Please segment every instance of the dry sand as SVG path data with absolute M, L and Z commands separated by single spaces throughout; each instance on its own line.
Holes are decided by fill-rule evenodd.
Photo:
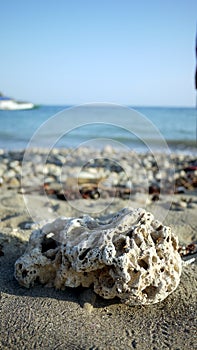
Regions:
M 25 228 L 25 223 L 31 221 L 25 208 L 22 195 L 15 190 L 8 190 L 2 187 L 0 197 L 0 215 L 1 219 L 0 240 L 0 283 L 1 291 L 0 310 L 1 314 L 0 349 L 37 349 L 46 349 L 50 350 L 61 349 L 95 349 L 116 349 L 161 350 L 165 349 L 178 350 L 196 349 L 195 337 L 196 293 L 196 264 L 184 266 L 180 284 L 175 292 L 162 302 L 151 306 L 142 306 L 128 307 L 116 300 L 107 301 L 97 296 L 89 289 L 67 289 L 63 291 L 58 291 L 38 285 L 28 290 L 18 285 L 13 276 L 15 260 L 24 252 L 31 230 Z M 170 224 L 182 243 L 188 244 L 196 239 L 197 224 L 196 215 L 197 205 L 192 208 L 184 208 L 180 211 L 170 210 L 165 220 L 165 224 Z M 70 216 L 77 214 L 66 202 L 54 200 L 53 205 L 58 215 Z M 113 212 L 126 206 L 124 200 L 117 199 L 113 205 Z M 132 203 L 136 207 L 143 207 L 145 203 L 142 195 Z M 165 211 L 166 196 L 160 209 Z M 47 210 L 43 199 L 40 210 Z M 151 212 L 151 204 L 147 207 Z

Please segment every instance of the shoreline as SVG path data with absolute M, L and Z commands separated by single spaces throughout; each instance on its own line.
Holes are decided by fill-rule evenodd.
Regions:
M 95 295 L 90 289 L 80 288 L 73 289 L 67 288 L 63 291 L 37 285 L 33 288 L 27 289 L 20 287 L 13 276 L 15 260 L 23 253 L 32 230 L 43 225 L 41 221 L 34 222 L 27 210 L 29 206 L 24 204 L 24 195 L 28 203 L 32 204 L 31 209 L 38 206 L 39 213 L 43 220 L 55 216 L 76 216 L 80 213 L 79 206 L 80 200 L 73 189 L 74 198 L 69 201 L 58 197 L 61 193 L 60 184 L 68 182 L 71 188 L 73 179 L 78 172 L 79 187 L 84 185 L 92 186 L 98 181 L 102 183 L 100 199 L 91 198 L 93 188 L 87 192 L 82 193 L 86 208 L 95 207 L 97 211 L 88 215 L 99 216 L 112 214 L 129 204 L 135 207 L 143 207 L 150 211 L 163 215 L 165 224 L 170 226 L 178 237 L 182 248 L 197 240 L 197 224 L 196 220 L 197 198 L 197 190 L 196 183 L 192 183 L 192 188 L 187 188 L 191 183 L 191 174 L 197 174 L 191 168 L 196 161 L 193 156 L 173 155 L 176 168 L 174 181 L 178 183 L 185 177 L 185 181 L 180 192 L 175 194 L 163 192 L 158 193 L 158 187 L 152 189 L 150 194 L 150 186 L 157 182 L 157 186 L 170 172 L 170 163 L 164 164 L 161 154 L 160 159 L 163 167 L 159 172 L 150 155 L 131 156 L 131 152 L 127 155 L 107 148 L 99 161 L 99 153 L 85 149 L 70 157 L 67 151 L 53 151 L 47 161 L 44 178 L 47 182 L 48 187 L 37 190 L 43 178 L 43 171 L 42 158 L 37 149 L 32 159 L 32 153 L 27 164 L 26 183 L 32 191 L 24 193 L 24 183 L 21 188 L 21 152 L 14 152 L 8 154 L 0 152 L 0 176 L 3 180 L 0 187 L 0 217 L 1 221 L 0 240 L 0 279 L 1 297 L 0 302 L 1 316 L 0 345 L 2 349 L 63 349 L 99 350 L 134 349 L 145 350 L 156 349 L 163 350 L 167 348 L 174 350 L 194 349 L 195 345 L 195 320 L 196 312 L 195 303 L 196 299 L 195 292 L 197 286 L 196 277 L 196 263 L 184 265 L 180 283 L 177 289 L 162 302 L 151 306 L 139 306 L 129 307 L 114 300 L 105 300 Z M 111 191 L 115 186 L 118 191 L 111 202 Z M 132 187 L 126 184 L 127 176 L 132 176 Z M 64 165 L 64 152 L 68 156 L 66 169 Z M 116 162 L 110 162 L 105 160 L 116 156 Z M 59 181 L 60 169 L 64 170 Z M 128 188 L 133 190 L 128 197 Z M 111 179 L 107 183 L 106 174 Z M 93 156 L 97 160 L 90 162 Z M 157 200 L 153 200 L 154 195 Z
M 195 156 L 197 151 L 197 140 L 186 143 L 182 143 L 178 140 L 169 141 L 165 140 L 167 147 L 166 149 L 158 148 L 156 144 L 153 149 L 155 154 L 175 154 L 179 155 L 179 154 Z M 152 153 L 146 147 L 131 143 L 131 144 L 124 143 L 124 140 L 111 140 L 117 143 L 117 147 L 112 147 L 123 152 L 124 147 L 125 148 L 125 152 L 130 151 L 128 152 L 133 152 L 137 154 L 145 154 Z M 17 147 L 14 144 L 14 148 L 12 147 L 0 147 L 0 155 L 5 152 L 8 153 L 24 153 L 25 151 L 32 152 L 37 152 L 35 151 L 46 153 L 49 151 L 48 147 L 40 146 L 36 146 L 33 148 L 28 149 L 28 141 L 26 146 L 21 147 Z M 97 145 L 94 141 L 94 147 L 88 147 L 84 146 L 87 140 L 83 140 L 79 145 L 74 143 L 66 147 L 63 145 L 53 148 L 56 152 L 60 152 L 66 150 L 72 151 L 79 148 L 79 147 L 93 149 L 95 151 L 103 151 L 106 147 L 111 145 L 107 143 L 102 145 L 99 141 Z M 93 140 L 97 140 L 94 137 Z M 121 145 L 118 147 L 118 143 Z M 81 146 L 82 143 L 82 147 Z

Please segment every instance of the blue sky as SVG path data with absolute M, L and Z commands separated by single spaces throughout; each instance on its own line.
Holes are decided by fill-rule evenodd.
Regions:
M 195 66 L 195 36 L 197 16 L 197 0 L 135 0 L 101 0 L 97 1 L 91 0 L 53 0 L 28 0 L 9 1 L 0 1 L 0 31 L 1 35 L 0 54 L 1 69 L 0 80 L 0 91 L 19 99 L 30 100 L 36 103 L 53 104 L 77 104 L 89 102 L 111 102 L 136 106 L 155 106 L 195 106 L 194 76 Z

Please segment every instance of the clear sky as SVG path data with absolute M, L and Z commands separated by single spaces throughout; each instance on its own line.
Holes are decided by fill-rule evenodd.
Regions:
M 77 104 L 89 102 L 111 102 L 129 105 L 185 106 L 195 106 L 194 76 L 195 68 L 195 41 L 197 14 L 197 0 L 191 0 L 52 0 L 12 0 L 6 1 L 0 0 L 0 91 L 15 98 L 46 104 Z

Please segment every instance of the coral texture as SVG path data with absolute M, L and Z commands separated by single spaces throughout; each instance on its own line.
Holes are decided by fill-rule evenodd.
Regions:
M 154 219 L 153 215 L 142 209 L 126 208 L 105 220 L 94 219 L 88 216 L 77 218 L 59 218 L 52 222 L 47 224 L 40 230 L 33 231 L 30 238 L 26 252 L 15 262 L 15 276 L 19 283 L 26 287 L 30 287 L 37 281 L 63 290 L 66 286 L 73 287 L 81 286 L 86 287 L 93 286 L 95 292 L 106 299 L 118 297 L 124 302 L 130 305 L 156 303 L 163 300 L 177 288 L 180 279 L 182 264 L 178 249 L 178 241 L 170 229 Z

